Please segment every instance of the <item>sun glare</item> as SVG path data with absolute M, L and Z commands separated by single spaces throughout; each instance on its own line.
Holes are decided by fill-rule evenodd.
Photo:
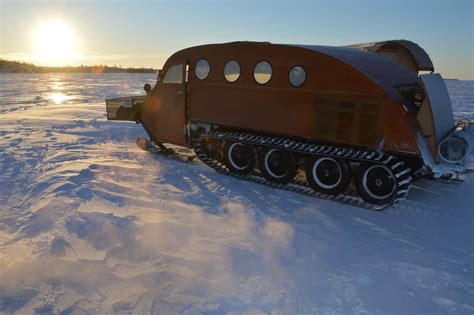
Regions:
M 72 29 L 61 21 L 49 21 L 38 25 L 34 32 L 35 48 L 36 48 L 35 59 L 42 62 L 53 63 L 60 63 L 66 61 L 78 60 L 77 39 Z

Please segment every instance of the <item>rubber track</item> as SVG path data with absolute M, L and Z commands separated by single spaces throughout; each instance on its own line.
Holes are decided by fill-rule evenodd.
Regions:
M 349 148 L 340 148 L 332 146 L 315 144 L 283 138 L 262 136 L 246 133 L 222 131 L 213 131 L 202 135 L 194 142 L 194 151 L 201 161 L 218 172 L 240 179 L 256 183 L 275 188 L 299 193 L 303 195 L 312 196 L 320 199 L 329 200 L 343 204 L 371 210 L 380 211 L 400 202 L 406 198 L 412 178 L 410 175 L 410 169 L 406 167 L 403 161 L 399 161 L 395 156 L 373 151 L 365 150 L 357 150 Z M 397 193 L 391 203 L 380 205 L 371 204 L 366 202 L 354 190 L 348 190 L 346 193 L 337 195 L 329 195 L 314 191 L 307 182 L 297 181 L 287 184 L 281 184 L 268 181 L 262 176 L 256 173 L 245 175 L 237 174 L 230 171 L 223 162 L 209 157 L 203 149 L 204 142 L 210 139 L 224 141 L 241 142 L 249 145 L 258 146 L 288 150 L 298 153 L 312 155 L 321 155 L 347 159 L 351 161 L 369 162 L 388 166 L 392 171 L 397 181 L 398 188 Z

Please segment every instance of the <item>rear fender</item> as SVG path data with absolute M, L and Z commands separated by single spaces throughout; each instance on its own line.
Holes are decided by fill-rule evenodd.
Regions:
M 432 176 L 437 177 L 450 177 L 465 171 L 468 165 L 468 155 L 472 151 L 474 140 L 474 129 L 471 122 L 467 121 L 462 121 L 455 123 L 452 107 L 447 89 L 443 78 L 438 74 L 420 75 L 419 85 L 424 89 L 425 96 L 420 110 L 417 116 L 421 130 L 416 133 L 417 142 L 422 156 L 425 167 Z
M 421 132 L 426 139 L 430 150 L 433 156 L 436 160 L 437 154 L 437 149 L 440 143 L 453 128 L 454 124 L 454 118 L 450 98 L 443 78 L 438 74 L 426 74 L 419 77 L 419 85 L 423 88 L 425 97 L 424 99 L 417 117 L 421 127 Z

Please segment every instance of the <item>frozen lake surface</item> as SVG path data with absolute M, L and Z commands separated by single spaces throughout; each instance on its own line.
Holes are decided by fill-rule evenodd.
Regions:
M 464 184 L 449 184 L 431 181 L 416 182 L 406 202 L 382 212 L 372 212 L 237 180 L 219 174 L 199 163 L 186 164 L 155 156 L 141 150 L 133 143 L 136 137 L 145 135 L 140 125 L 106 121 L 104 98 L 142 94 L 143 83 L 154 83 L 155 75 L 120 74 L 78 74 L 12 75 L 0 74 L 0 313 L 108 314 L 112 313 L 161 314 L 431 314 L 474 314 L 474 175 L 468 175 Z M 465 116 L 474 121 L 474 81 L 447 81 L 457 119 Z

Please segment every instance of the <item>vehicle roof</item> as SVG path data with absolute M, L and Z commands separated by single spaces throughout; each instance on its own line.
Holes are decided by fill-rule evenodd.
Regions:
M 417 83 L 418 77 L 417 75 L 404 66 L 389 58 L 373 52 L 347 47 L 312 45 L 280 44 L 274 44 L 267 42 L 259 42 L 240 41 L 236 42 L 230 42 L 224 43 L 203 45 L 187 48 L 175 53 L 170 59 L 185 52 L 191 52 L 193 49 L 209 47 L 210 50 L 217 46 L 242 45 L 247 47 L 252 44 L 259 45 L 263 44 L 267 45 L 293 47 L 297 49 L 305 49 L 334 58 L 350 66 L 366 76 L 377 85 L 388 95 L 393 99 L 398 101 L 402 100 L 401 95 L 397 92 L 396 88 L 402 86 L 413 85 Z
M 399 94 L 396 90 L 396 87 L 416 84 L 418 79 L 417 75 L 398 63 L 388 58 L 373 52 L 369 52 L 347 47 L 326 46 L 312 45 L 289 45 L 310 50 L 335 58 L 349 65 L 365 75 L 383 89 L 386 93 L 395 98 L 399 98 Z
M 414 60 L 416 64 L 418 71 L 434 71 L 434 67 L 431 59 L 428 54 L 424 49 L 414 42 L 402 39 L 397 40 L 392 40 L 377 42 L 365 43 L 348 45 L 347 47 L 359 49 L 367 51 L 372 51 L 376 52 L 380 49 L 385 47 L 389 45 L 398 45 L 406 49 L 410 53 Z

